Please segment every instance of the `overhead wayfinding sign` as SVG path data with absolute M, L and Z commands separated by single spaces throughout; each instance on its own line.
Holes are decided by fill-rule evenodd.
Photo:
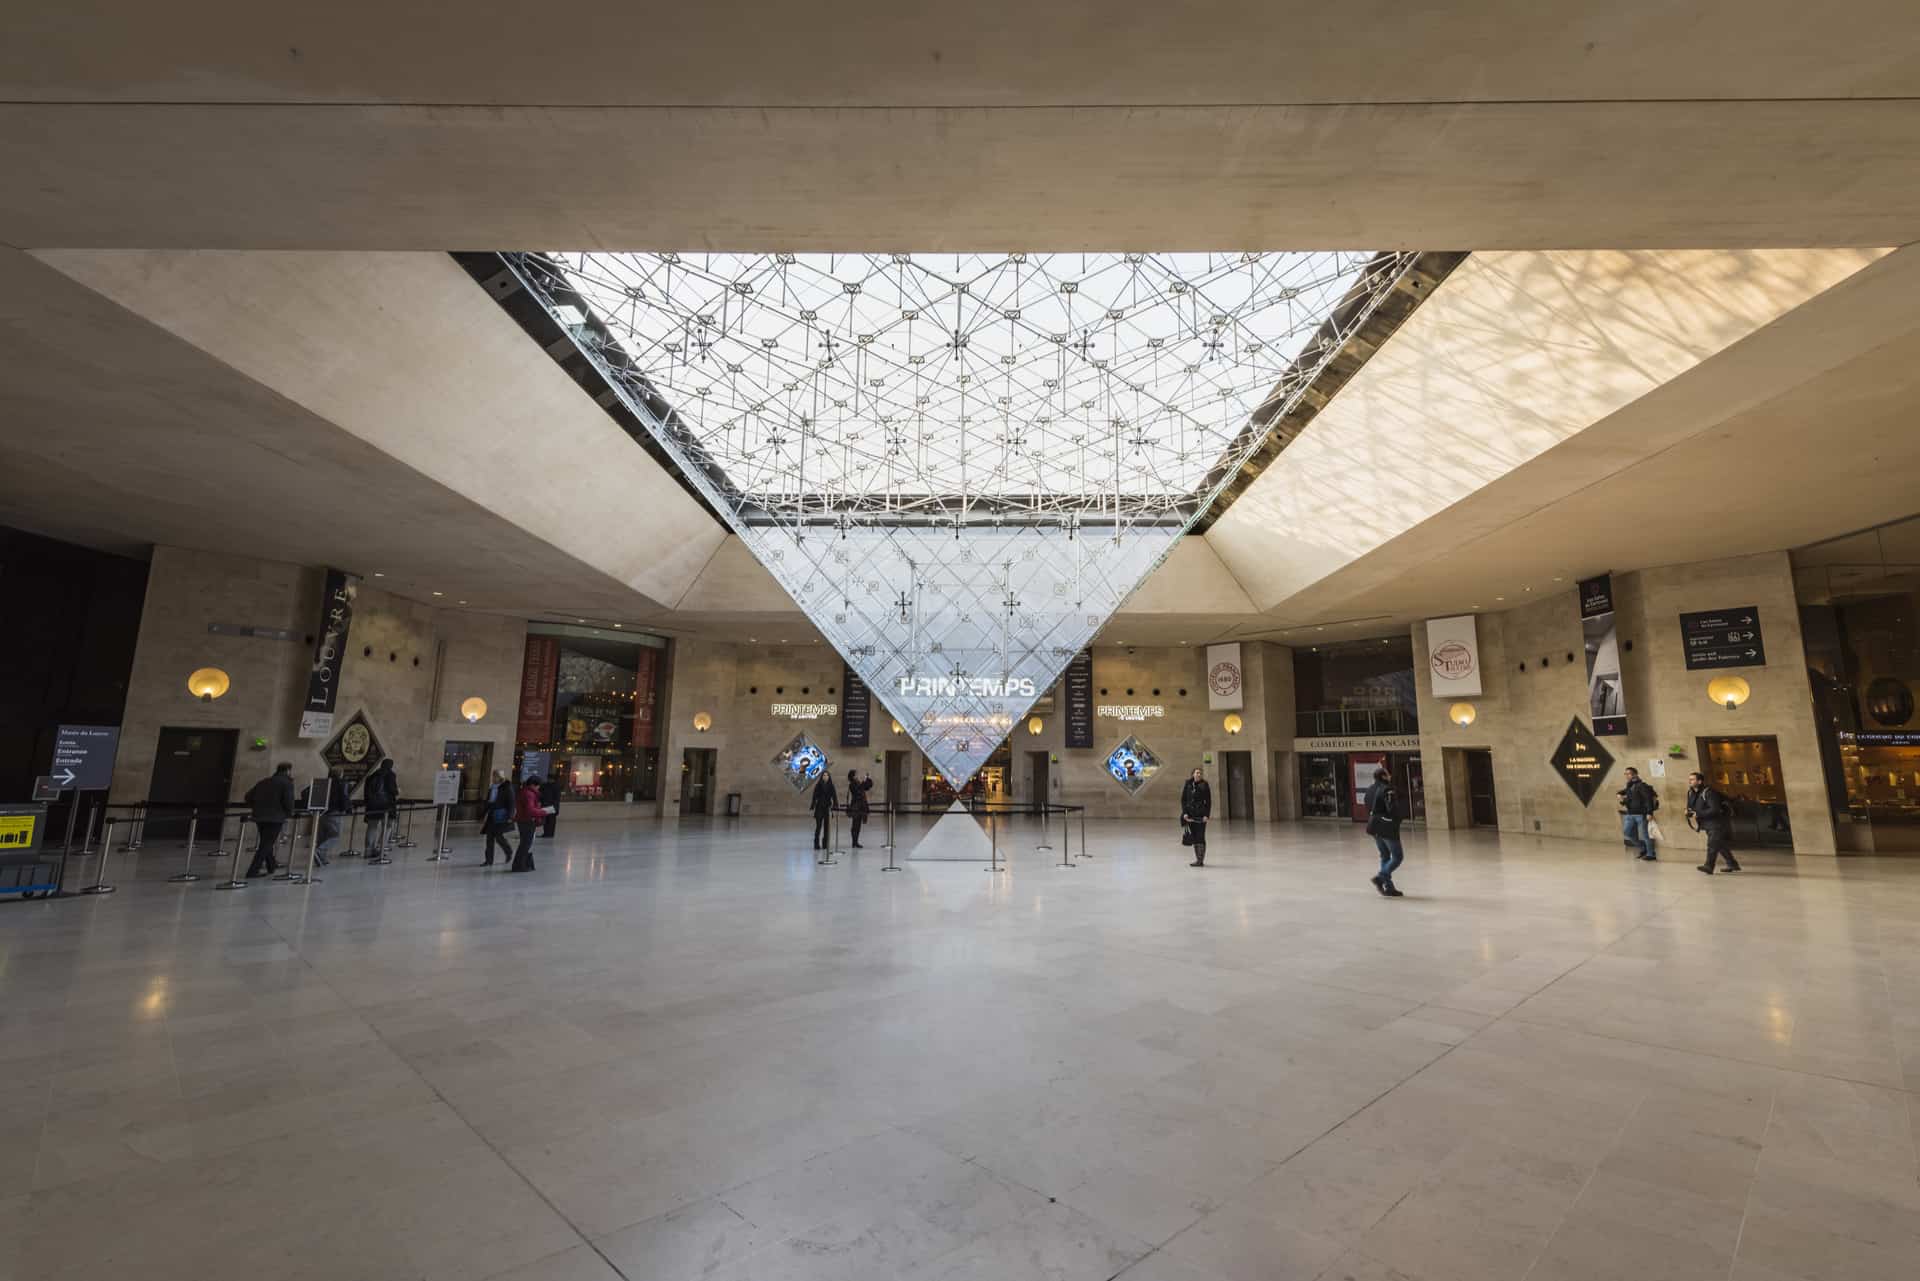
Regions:
M 1680 614 L 1686 670 L 1700 670 L 1726 667 L 1765 666 L 1766 660 L 1759 611 L 1755 606 Z
M 104 791 L 110 787 L 120 728 L 113 726 L 60 725 L 57 729 L 49 778 L 60 788 L 84 791 Z

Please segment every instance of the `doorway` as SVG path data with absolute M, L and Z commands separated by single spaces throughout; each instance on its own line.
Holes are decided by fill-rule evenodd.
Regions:
M 1741 849 L 1772 847 L 1792 848 L 1792 835 L 1777 739 L 1771 735 L 1742 738 L 1697 738 L 1700 766 L 1710 784 L 1729 798 L 1733 814 L 1732 845 Z
M 1251 820 L 1253 816 L 1253 789 L 1250 751 L 1227 751 L 1222 753 L 1226 790 L 1226 818 L 1230 821 Z
M 460 783 L 457 803 L 451 808 L 451 817 L 456 821 L 480 817 L 481 804 L 490 785 L 492 743 L 483 741 L 444 741 L 442 769 L 458 771 Z
M 1469 827 L 1497 828 L 1499 823 L 1491 751 L 1483 749 L 1469 749 L 1464 752 L 1467 782 Z
M 1036 814 L 1044 814 L 1051 797 L 1049 752 L 1044 751 L 1029 751 L 1030 776 L 1032 780 L 1031 811 Z
M 167 727 L 160 729 L 149 792 L 145 838 L 186 838 L 189 812 L 198 807 L 215 810 L 225 807 L 231 794 L 238 730 Z
M 717 766 L 717 749 L 685 748 L 684 752 L 680 808 L 681 815 L 711 815 L 713 784 Z
M 906 803 L 911 799 L 908 792 L 909 751 L 901 750 L 889 750 L 885 753 L 884 772 L 885 799 L 890 804 Z

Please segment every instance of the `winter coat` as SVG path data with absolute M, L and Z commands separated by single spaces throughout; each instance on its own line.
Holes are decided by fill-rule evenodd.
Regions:
M 517 792 L 514 818 L 517 823 L 526 823 L 542 821 L 548 813 L 541 803 L 538 788 L 535 784 L 529 782 L 523 784 Z
M 504 829 L 512 825 L 516 801 L 515 789 L 511 783 L 504 780 L 491 784 L 485 802 L 485 811 L 483 815 L 483 833 Z
M 293 817 L 297 801 L 293 779 L 289 773 L 277 773 L 259 781 L 247 792 L 246 801 L 251 806 L 253 819 L 257 822 L 285 822 Z
M 874 783 L 869 779 L 864 781 L 850 781 L 847 803 L 847 811 L 850 817 L 865 818 L 870 812 L 870 805 L 867 795 Z
M 1210 817 L 1212 804 L 1210 785 L 1205 779 L 1197 780 L 1189 778 L 1183 788 L 1181 800 L 1181 810 L 1183 821 L 1196 821 L 1200 819 Z
M 543 806 L 550 810 L 557 810 L 560 800 L 560 784 L 555 780 L 550 779 L 541 783 L 539 787 L 539 798 Z
M 811 812 L 817 817 L 823 816 L 831 812 L 838 802 L 837 790 L 831 777 L 823 774 L 813 790 L 810 803 Z
M 1644 780 L 1635 778 L 1624 787 L 1621 794 L 1626 813 L 1633 815 L 1651 815 L 1658 807 L 1659 801 L 1656 793 Z
M 399 798 L 397 776 L 392 769 L 377 769 L 367 777 L 362 790 L 362 795 L 367 811 L 378 813 L 397 805 Z
M 1369 812 L 1367 832 L 1372 835 L 1397 837 L 1402 819 L 1398 812 L 1398 799 L 1389 782 L 1375 781 L 1364 795 L 1363 803 Z
M 1730 837 L 1732 813 L 1730 803 L 1724 795 L 1709 785 L 1690 790 L 1687 799 L 1687 812 L 1701 832 L 1718 837 Z

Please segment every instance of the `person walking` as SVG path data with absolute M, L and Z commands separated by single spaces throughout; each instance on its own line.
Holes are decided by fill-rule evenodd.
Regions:
M 1628 843 L 1638 843 L 1640 851 L 1635 858 L 1644 861 L 1657 861 L 1657 845 L 1649 830 L 1649 825 L 1660 804 L 1659 797 L 1652 787 L 1642 780 L 1634 767 L 1628 767 L 1624 770 L 1626 782 L 1618 794 L 1623 813 L 1623 833 Z
M 370 860 L 384 859 L 384 848 L 392 824 L 398 822 L 399 786 L 391 758 L 383 758 L 377 769 L 367 777 L 362 789 L 367 830 L 366 857 Z
M 1210 786 L 1204 777 L 1203 770 L 1197 767 L 1183 786 L 1181 801 L 1181 822 L 1183 826 L 1183 844 L 1191 846 L 1195 857 L 1189 866 L 1204 867 L 1207 828 L 1212 806 Z
M 541 834 L 542 838 L 552 838 L 555 834 L 561 789 L 558 775 L 550 773 L 540 784 L 539 789 L 540 800 L 545 812 Z
M 516 793 L 507 770 L 495 770 L 483 804 L 481 832 L 485 841 L 483 866 L 492 866 L 494 862 L 494 850 L 497 843 L 503 864 L 511 864 L 514 850 L 507 840 L 507 833 L 513 829 L 516 806 Z
M 546 813 L 540 799 L 540 782 L 537 777 L 529 776 L 522 784 L 517 794 L 514 817 L 519 839 L 509 871 L 517 873 L 535 870 L 532 852 L 536 829 Z
M 1706 860 L 1697 869 L 1709 875 L 1714 874 L 1716 858 L 1724 860 L 1726 872 L 1739 872 L 1743 869 L 1731 851 L 1731 803 L 1727 797 L 1709 784 L 1703 774 L 1697 771 L 1690 773 L 1686 820 L 1690 827 L 1706 836 Z
M 291 762 L 280 762 L 271 776 L 260 780 L 250 788 L 245 798 L 257 829 L 258 841 L 255 854 L 245 875 L 249 878 L 279 872 L 279 865 L 274 856 L 274 849 L 284 824 L 293 817 L 297 803 Z
M 830 774 L 823 770 L 811 796 L 810 807 L 814 820 L 813 848 L 817 850 L 826 849 L 830 842 L 830 816 L 838 801 L 835 785 Z
M 873 785 L 870 775 L 861 780 L 856 771 L 850 769 L 847 778 L 848 792 L 846 808 L 850 824 L 850 846 L 855 849 L 863 848 L 858 838 L 864 823 L 870 813 L 868 794 Z
M 1379 871 L 1370 880 L 1382 897 L 1400 897 L 1404 895 L 1394 885 L 1393 874 L 1404 862 L 1404 851 L 1399 831 L 1402 819 L 1399 813 L 1399 801 L 1386 768 L 1380 766 L 1374 770 L 1373 781 L 1362 801 L 1369 813 L 1365 831 L 1374 837 L 1380 858 Z

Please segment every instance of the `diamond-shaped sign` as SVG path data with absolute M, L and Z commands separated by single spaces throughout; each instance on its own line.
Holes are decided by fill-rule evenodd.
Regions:
M 695 488 L 708 500 L 957 789 L 972 774 L 1236 474 L 1413 263 L 1415 253 L 841 254 L 504 254 L 504 258 Z
M 1161 763 L 1156 754 L 1135 736 L 1129 735 L 1110 753 L 1105 763 L 1108 776 L 1130 795 L 1136 794 L 1160 771 Z
M 830 761 L 823 750 L 804 733 L 799 733 L 770 762 L 795 791 L 800 791 L 810 787 L 830 768 Z
M 1590 804 L 1614 761 L 1614 757 L 1602 746 L 1594 733 L 1575 716 L 1550 759 L 1550 764 L 1579 799 L 1584 807 Z

